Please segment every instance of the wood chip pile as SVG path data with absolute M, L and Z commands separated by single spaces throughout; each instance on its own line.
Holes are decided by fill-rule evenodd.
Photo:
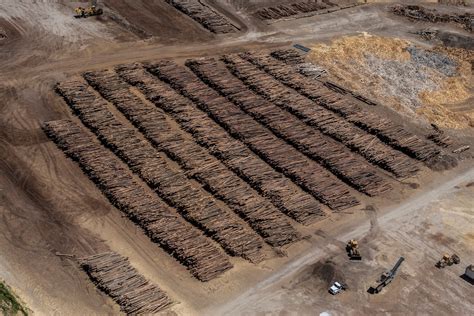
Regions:
M 389 191 L 391 187 L 387 181 L 377 174 L 378 172 L 363 159 L 353 154 L 344 146 L 338 142 L 323 135 L 318 131 L 308 126 L 292 114 L 267 101 L 250 91 L 247 86 L 229 72 L 223 63 L 213 60 L 188 61 L 187 65 L 205 82 L 242 109 L 246 113 L 293 146 L 319 163 L 349 185 L 366 194 L 373 196 Z
M 359 204 L 358 200 L 351 194 L 347 186 L 342 183 L 324 168 L 279 138 L 244 112 L 237 106 L 227 100 L 212 89 L 183 67 L 171 62 L 164 61 L 147 66 L 149 71 L 168 83 L 179 92 L 191 100 L 236 138 L 240 140 L 248 146 L 258 155 L 277 170 L 283 173 L 304 188 L 314 196 L 333 209 L 341 209 L 350 207 Z
M 404 16 L 414 20 L 425 21 L 434 23 L 445 22 L 451 22 L 456 23 L 461 25 L 469 31 L 473 30 L 474 22 L 474 14 L 469 13 L 459 14 L 455 13 L 451 14 L 445 14 L 441 13 L 434 9 L 428 9 L 421 6 L 413 5 L 396 5 L 391 8 L 392 12 L 397 15 Z
M 337 5 L 328 1 L 307 0 L 308 1 L 304 1 L 291 4 L 284 4 L 272 7 L 268 7 L 257 10 L 255 14 L 261 19 L 268 20 L 279 19 L 297 15 L 326 9 L 334 7 L 337 7 Z
M 66 101 L 83 122 L 87 126 L 94 132 L 103 143 L 128 164 L 129 168 L 137 174 L 164 200 L 171 206 L 177 209 L 183 217 L 204 231 L 208 235 L 213 237 L 230 255 L 240 255 L 246 258 L 260 258 L 259 250 L 262 246 L 262 242 L 256 234 L 232 212 L 219 206 L 213 196 L 198 186 L 193 186 L 182 170 L 172 167 L 163 154 L 157 150 L 148 142 L 140 138 L 138 131 L 120 121 L 120 119 L 109 110 L 107 102 L 97 94 L 84 82 L 78 81 L 67 84 L 72 84 L 75 90 L 68 89 L 65 85 L 59 85 L 58 89 Z M 126 85 L 126 90 L 121 94 L 117 88 L 117 97 L 121 99 L 123 106 L 129 106 L 126 98 L 128 90 Z M 89 72 L 84 76 L 100 85 L 101 77 Z M 110 80 L 107 84 L 114 84 Z
M 112 102 L 122 113 L 142 131 L 149 141 L 162 149 L 192 174 L 195 179 L 207 188 L 216 196 L 224 201 L 233 211 L 239 215 L 272 246 L 281 246 L 298 240 L 299 235 L 286 218 L 267 200 L 262 197 L 240 178 L 227 168 L 204 148 L 189 139 L 182 134 L 167 121 L 163 113 L 151 104 L 146 103 L 131 92 L 128 85 L 114 72 L 97 72 L 84 75 L 94 87 L 99 90 L 104 98 Z M 220 211 L 213 222 L 214 229 L 219 229 L 228 234 L 236 232 L 229 237 L 228 242 L 232 242 L 227 249 L 233 253 L 238 253 L 244 251 L 244 255 L 255 262 L 261 259 L 258 251 L 261 246 L 256 238 L 246 231 L 236 220 Z M 239 231 L 242 236 L 238 237 Z M 221 235 L 218 240 L 225 236 Z
M 411 157 L 427 163 L 429 166 L 431 160 L 436 159 L 441 154 L 441 150 L 434 145 L 422 139 L 416 135 L 410 132 L 403 127 L 386 118 L 384 118 L 373 112 L 369 112 L 350 100 L 341 96 L 332 90 L 323 85 L 302 75 L 292 67 L 267 55 L 252 53 L 243 53 L 238 55 L 251 62 L 285 84 L 329 110 L 330 110 L 367 132 L 377 136 L 380 140 L 396 149 L 401 151 Z
M 168 113 L 185 130 L 191 134 L 196 142 L 207 148 L 216 157 L 248 183 L 253 188 L 266 197 L 281 211 L 297 221 L 307 225 L 322 219 L 325 215 L 317 201 L 310 195 L 302 190 L 289 179 L 273 169 L 239 141 L 233 138 L 204 112 L 199 109 L 188 99 L 179 94 L 168 85 L 145 71 L 141 65 L 136 64 L 117 67 L 118 74 L 130 84 L 137 87 L 154 104 Z M 159 109 L 147 109 L 149 113 Z
M 204 27 L 214 33 L 220 34 L 231 33 L 238 31 L 238 29 L 225 18 L 207 5 L 203 4 L 201 0 L 166 0 L 166 2 L 190 17 L 199 23 Z
M 398 177 L 405 177 L 414 175 L 419 169 L 418 163 L 409 157 L 385 144 L 376 137 L 355 126 L 341 117 L 300 94 L 277 80 L 251 63 L 235 55 L 230 56 L 225 56 L 224 60 L 233 74 L 244 82 L 247 86 L 258 94 L 289 112 L 294 114 L 306 124 L 315 128 L 337 141 L 341 142 L 353 151 L 358 153 L 376 166 L 380 167 L 392 173 Z
M 216 277 L 233 267 L 227 257 L 209 240 L 197 229 L 187 222 L 174 210 L 168 206 L 156 196 L 147 191 L 132 175 L 128 168 L 110 151 L 98 143 L 91 134 L 86 132 L 77 124 L 68 120 L 45 122 L 43 128 L 46 134 L 72 159 L 78 162 L 84 172 L 108 198 L 112 204 L 119 208 L 143 228 L 148 235 L 164 249 L 190 270 L 195 277 L 202 281 L 208 281 Z
M 108 295 L 119 304 L 123 312 L 129 315 L 146 314 L 154 314 L 168 308 L 172 303 L 171 299 L 156 285 L 151 283 L 134 268 L 130 264 L 127 258 L 123 257 L 116 253 L 112 252 L 107 252 L 79 259 L 81 266 L 86 272 L 99 289 Z

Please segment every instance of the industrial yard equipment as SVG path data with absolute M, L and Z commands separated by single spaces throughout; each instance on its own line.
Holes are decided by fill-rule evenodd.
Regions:
M 358 246 L 359 248 L 358 241 L 356 240 L 352 239 L 347 243 L 346 248 L 346 250 L 351 261 L 352 260 L 361 260 L 362 258 L 359 251 Z
M 75 18 L 84 18 L 92 16 L 102 15 L 103 14 L 103 10 L 101 8 L 97 8 L 97 2 L 96 0 L 92 0 L 91 2 L 90 0 L 90 4 L 87 8 L 79 7 L 75 8 Z
M 453 265 L 454 264 L 458 264 L 460 263 L 460 259 L 458 255 L 454 254 L 451 256 L 447 255 L 449 254 L 444 254 L 442 259 L 440 260 L 436 263 L 436 267 L 440 268 L 444 268 L 444 267 Z
M 395 265 L 392 269 L 382 274 L 380 278 L 377 282 L 377 286 L 372 286 L 369 290 L 369 292 L 373 293 L 377 293 L 381 292 L 383 288 L 389 284 L 394 278 L 396 274 L 398 269 L 403 261 L 404 261 L 404 257 L 400 257 L 396 264 Z
M 470 265 L 466 267 L 465 274 L 464 274 L 466 277 L 472 281 L 474 281 L 474 265 Z

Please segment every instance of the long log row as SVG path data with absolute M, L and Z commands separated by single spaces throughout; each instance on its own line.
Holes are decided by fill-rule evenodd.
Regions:
M 235 213 L 239 215 L 272 246 L 281 246 L 298 240 L 300 236 L 284 215 L 280 212 L 268 201 L 262 197 L 246 183 L 221 163 L 217 158 L 213 156 L 204 148 L 195 143 L 189 135 L 173 126 L 165 114 L 154 106 L 141 99 L 130 90 L 130 86 L 118 76 L 114 71 L 90 73 L 86 75 L 89 82 L 100 92 L 103 97 L 115 105 L 135 126 L 141 130 L 151 143 L 165 152 L 186 170 L 195 179 L 218 198 L 224 201 Z M 249 247 L 256 247 L 255 241 L 248 240 L 249 245 L 241 245 L 244 250 Z M 239 230 L 237 223 L 224 223 L 223 226 L 229 225 Z M 243 235 L 244 230 L 240 230 Z
M 234 256 L 241 256 L 250 260 L 257 260 L 263 256 L 259 253 L 263 243 L 258 236 L 237 216 L 232 211 L 220 207 L 212 196 L 199 186 L 193 186 L 182 170 L 172 167 L 164 155 L 155 148 L 148 142 L 139 137 L 139 132 L 121 122 L 119 118 L 110 111 L 107 102 L 95 93 L 93 89 L 81 81 L 72 81 L 57 85 L 57 90 L 67 103 L 87 127 L 97 135 L 99 139 L 119 157 L 154 190 L 165 201 L 180 212 L 184 218 L 198 227 L 214 239 L 230 254 Z M 85 77 L 96 79 L 93 73 L 87 73 Z
M 355 125 L 376 136 L 385 143 L 415 159 L 425 162 L 429 165 L 430 161 L 437 158 L 441 152 L 435 145 L 423 140 L 416 135 L 408 131 L 403 127 L 388 119 L 384 118 L 377 114 L 364 109 L 359 105 L 337 94 L 333 91 L 322 84 L 309 79 L 300 74 L 292 67 L 269 56 L 260 54 L 247 52 L 239 54 L 239 56 L 249 61 L 276 78 L 286 85 L 298 91 L 298 92 L 337 114 Z
M 114 252 L 107 252 L 79 259 L 79 263 L 84 270 L 97 287 L 120 305 L 122 311 L 129 315 L 146 314 L 150 315 L 162 311 L 171 306 L 173 302 L 164 291 L 141 275 L 130 263 L 128 259 Z
M 210 31 L 217 34 L 222 33 L 233 33 L 239 30 L 225 18 L 200 1 L 178 0 L 166 0 L 166 2 L 190 17 L 199 23 L 204 27 Z
M 163 61 L 145 66 L 150 72 L 169 84 L 177 91 L 194 102 L 200 109 L 204 111 L 232 135 L 243 142 L 255 153 L 277 170 L 283 173 L 332 209 L 340 210 L 359 204 L 356 198 L 352 196 L 347 187 L 319 165 L 276 136 L 246 114 L 238 107 L 228 101 L 214 90 L 210 88 L 184 67 L 170 61 Z
M 307 125 L 292 114 L 269 102 L 253 92 L 242 82 L 228 71 L 224 63 L 211 59 L 195 61 L 188 59 L 187 65 L 200 79 L 243 110 L 247 114 L 251 116 L 278 136 L 329 170 L 340 179 L 361 192 L 371 196 L 379 195 L 390 190 L 391 186 L 384 178 L 379 175 L 377 170 L 371 166 L 362 158 L 353 154 L 342 144 L 324 135 Z
M 325 9 L 332 7 L 337 5 L 325 0 L 325 3 L 315 0 L 311 0 L 309 1 L 301 2 L 290 4 L 284 4 L 272 7 L 268 7 L 257 10 L 255 14 L 261 19 L 266 20 L 279 19 L 305 13 L 317 11 Z
M 160 112 L 160 108 L 174 118 L 183 129 L 192 134 L 196 142 L 207 148 L 214 156 L 223 162 L 226 166 L 237 174 L 261 194 L 266 197 L 280 210 L 298 222 L 307 225 L 311 224 L 325 217 L 325 213 L 321 209 L 320 204 L 309 194 L 302 190 L 290 180 L 263 161 L 243 144 L 231 136 L 202 111 L 195 107 L 191 101 L 179 94 L 168 85 L 145 71 L 141 65 L 134 64 L 117 67 L 118 74 L 131 85 L 135 86 L 146 96 L 148 100 L 154 103 L 159 109 L 150 108 L 149 104 L 144 104 L 148 113 Z
M 59 148 L 63 150 L 67 156 L 78 162 L 83 171 L 97 186 L 110 201 L 114 205 L 127 214 L 129 218 L 142 227 L 149 237 L 182 264 L 187 267 L 196 278 L 202 281 L 210 281 L 233 267 L 227 257 L 208 239 L 196 228 L 184 220 L 180 215 L 161 200 L 153 193 L 149 192 L 134 177 L 126 166 L 109 150 L 98 143 L 95 138 L 72 121 L 64 120 L 43 123 L 43 128 L 47 136 L 53 140 Z
M 294 90 L 283 84 L 267 73 L 263 72 L 254 65 L 235 55 L 228 55 L 223 58 L 231 72 L 251 89 L 258 94 L 282 108 L 294 114 L 305 123 L 317 129 L 323 133 L 342 143 L 352 150 L 358 153 L 364 157 L 370 162 L 392 173 L 398 177 L 405 177 L 414 175 L 419 169 L 418 163 L 414 160 L 386 145 L 375 136 L 368 133 L 345 120 L 338 115 L 328 110 L 300 94 Z

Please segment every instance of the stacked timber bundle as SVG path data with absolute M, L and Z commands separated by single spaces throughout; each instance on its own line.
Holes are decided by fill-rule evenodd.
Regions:
M 98 136 L 101 141 L 119 157 L 171 206 L 175 207 L 187 220 L 200 228 L 208 235 L 213 237 L 229 254 L 242 256 L 250 260 L 261 257 L 260 250 L 262 243 L 259 237 L 237 216 L 232 211 L 220 207 L 212 196 L 199 186 L 193 186 L 182 170 L 172 167 L 165 156 L 148 142 L 140 138 L 137 130 L 126 125 L 113 113 L 108 108 L 108 104 L 85 83 L 80 81 L 76 81 L 58 85 L 58 90 L 70 106 L 83 122 L 87 126 Z M 140 100 L 128 92 L 128 85 L 115 82 L 99 74 L 89 73 L 84 76 L 97 87 L 114 95 L 114 100 L 124 107 L 128 107 L 132 103 Z M 76 90 L 69 89 L 72 85 Z
M 276 50 L 271 53 L 271 56 L 275 58 L 283 61 L 287 63 L 287 64 L 296 65 L 300 64 L 305 63 L 305 59 L 303 55 L 301 53 L 294 49 L 279 49 L 281 50 Z
M 269 56 L 260 55 L 252 53 L 243 53 L 238 55 L 254 64 L 274 77 L 286 85 L 298 91 L 298 92 L 337 114 L 355 125 L 376 136 L 385 143 L 415 159 L 422 161 L 429 165 L 431 160 L 436 160 L 441 152 L 436 146 L 425 141 L 390 120 L 382 117 L 375 113 L 367 111 L 357 104 L 347 99 L 342 97 L 322 84 L 311 80 L 303 76 L 290 66 L 283 63 Z
M 43 123 L 43 128 L 47 136 L 51 138 L 70 158 L 78 162 L 84 172 L 108 198 L 110 202 L 127 214 L 130 218 L 141 226 L 153 241 L 157 242 L 161 247 L 190 270 L 195 277 L 202 281 L 208 281 L 217 277 L 233 267 L 226 256 L 214 246 L 212 242 L 202 235 L 200 231 L 182 219 L 177 213 L 158 198 L 151 194 L 133 177 L 131 173 L 115 155 L 107 149 L 96 142 L 93 136 L 86 132 L 74 122 L 66 120 Z
M 433 23 L 444 22 L 452 22 L 463 25 L 467 30 L 472 31 L 474 16 L 473 14 L 467 12 L 463 14 L 459 14 L 455 13 L 451 14 L 446 14 L 440 13 L 434 9 L 428 9 L 420 6 L 412 5 L 397 5 L 391 8 L 391 10 L 394 14 L 407 17 L 414 20 L 424 21 Z
M 287 178 L 272 168 L 251 151 L 241 142 L 232 137 L 205 113 L 194 106 L 192 102 L 179 94 L 169 86 L 150 74 L 140 65 L 135 64 L 117 67 L 117 71 L 124 80 L 140 89 L 149 100 L 172 116 L 183 129 L 190 133 L 197 142 L 207 148 L 216 157 L 248 183 L 261 194 L 269 199 L 281 211 L 302 224 L 311 224 L 324 217 L 324 213 L 321 209 L 319 203 L 310 195 L 300 189 Z M 155 108 L 147 112 L 159 111 Z
M 99 90 L 106 99 L 111 101 L 130 121 L 142 131 L 149 141 L 162 150 L 185 169 L 189 175 L 206 187 L 213 195 L 222 200 L 236 213 L 240 216 L 272 246 L 280 246 L 299 240 L 299 235 L 284 216 L 274 208 L 272 204 L 263 198 L 204 148 L 192 141 L 181 131 L 173 127 L 162 112 L 157 112 L 154 106 L 143 101 L 130 91 L 128 86 L 115 72 L 98 72 L 85 75 L 91 83 Z M 262 256 L 259 250 L 261 246 L 258 240 L 253 237 L 235 220 L 231 221 L 230 216 L 221 212 L 212 223 L 205 223 L 214 225 L 214 230 L 218 229 L 222 231 L 218 239 L 228 235 L 228 241 L 231 245 L 232 253 L 239 253 L 244 251 L 244 255 L 253 261 L 260 261 Z M 238 237 L 239 231 L 242 236 Z
M 107 252 L 79 259 L 79 263 L 99 289 L 108 295 L 119 304 L 121 308 L 127 315 L 148 314 L 154 314 L 171 306 L 172 302 L 165 292 L 155 285 L 151 283 L 133 267 L 130 264 L 128 259 L 113 252 Z
M 248 87 L 256 93 L 291 113 L 295 114 L 298 118 L 308 125 L 313 127 L 336 140 L 341 142 L 353 151 L 358 153 L 372 163 L 392 173 L 398 177 L 405 177 L 414 175 L 419 169 L 418 163 L 414 160 L 386 145 L 375 136 L 368 133 L 348 122 L 336 114 L 328 110 L 281 83 L 274 78 L 251 63 L 235 55 L 230 55 L 223 58 L 231 72 L 238 78 L 244 82 Z
M 146 66 L 149 71 L 171 85 L 174 89 L 194 102 L 200 109 L 204 111 L 232 135 L 243 142 L 265 161 L 277 170 L 283 173 L 328 206 L 334 209 L 340 209 L 353 206 L 359 203 L 350 193 L 347 187 L 332 176 L 329 172 L 285 142 L 278 138 L 269 131 L 246 114 L 238 107 L 228 101 L 184 68 L 172 62 L 165 61 Z
M 272 7 L 268 7 L 257 10 L 255 14 L 261 19 L 266 20 L 273 20 L 293 16 L 300 14 L 312 12 L 321 10 L 326 9 L 330 7 L 336 6 L 336 4 L 330 3 L 327 0 L 325 4 L 317 0 L 307 0 L 307 1 L 290 4 L 285 4 Z
M 431 134 L 426 137 L 438 145 L 442 147 L 448 147 L 452 145 L 453 143 L 453 141 L 449 136 L 439 132 L 435 132 Z
M 379 195 L 392 189 L 390 184 L 378 174 L 378 171 L 361 158 L 353 154 L 346 147 L 307 125 L 292 114 L 265 100 L 248 89 L 246 85 L 230 73 L 223 63 L 211 60 L 187 61 L 187 66 L 193 70 L 198 77 L 221 94 L 274 133 L 325 167 L 342 180 L 359 191 L 371 196 Z
M 214 33 L 231 33 L 235 32 L 239 29 L 232 24 L 224 17 L 212 9 L 207 5 L 203 4 L 202 1 L 178 0 L 166 0 L 166 2 L 190 17 L 199 23 L 204 27 Z

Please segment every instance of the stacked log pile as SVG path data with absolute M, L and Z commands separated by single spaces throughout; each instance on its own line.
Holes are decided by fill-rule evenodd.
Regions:
M 235 55 L 231 56 L 225 56 L 224 60 L 230 70 L 235 76 L 243 81 L 247 86 L 258 94 L 293 114 L 310 126 L 316 128 L 323 133 L 342 143 L 352 150 L 358 153 L 364 157 L 370 162 L 392 173 L 398 177 L 405 177 L 414 175 L 419 169 L 418 163 L 414 160 L 388 146 L 382 142 L 375 136 L 363 131 L 334 113 L 328 110 L 281 83 L 268 74 L 262 71 L 252 64 Z
M 292 114 L 271 103 L 249 90 L 245 84 L 231 74 L 223 63 L 208 58 L 208 60 L 188 61 L 187 66 L 202 80 L 232 102 L 237 105 L 246 113 L 293 146 L 322 165 L 346 183 L 367 195 L 374 196 L 388 191 L 392 188 L 389 183 L 379 175 L 378 171 L 361 158 L 353 154 L 343 145 L 307 125 Z
M 119 157 L 153 189 L 165 201 L 180 212 L 185 219 L 197 226 L 218 242 L 229 254 L 242 256 L 247 259 L 252 260 L 262 257 L 260 253 L 262 243 L 259 237 L 232 212 L 219 206 L 214 198 L 199 186 L 193 186 L 182 170 L 171 167 L 164 155 L 157 150 L 148 142 L 140 138 L 137 131 L 121 122 L 119 118 L 109 110 L 107 102 L 95 93 L 86 83 L 79 81 L 73 81 L 57 85 L 57 90 L 65 99 L 67 103 L 85 124 L 97 135 L 99 139 Z M 94 82 L 101 81 L 92 72 L 84 75 Z M 128 104 L 120 93 L 116 97 L 122 97 L 124 106 Z
M 334 112 L 353 124 L 376 136 L 385 143 L 415 159 L 422 161 L 429 165 L 431 160 L 437 159 L 441 152 L 436 146 L 425 141 L 416 135 L 408 131 L 403 127 L 386 118 L 384 118 L 375 113 L 367 111 L 357 104 L 347 99 L 342 97 L 322 84 L 309 79 L 300 74 L 293 68 L 269 56 L 252 53 L 243 53 L 238 55 L 249 61 L 285 84 L 324 107 Z
M 129 315 L 154 314 L 171 306 L 172 302 L 165 292 L 156 285 L 151 283 L 133 267 L 130 264 L 128 259 L 113 252 L 107 252 L 79 259 L 80 264 L 98 288 L 109 296 L 120 305 L 122 311 Z
M 118 74 L 130 84 L 137 87 L 149 100 L 172 116 L 183 129 L 192 134 L 196 142 L 207 148 L 216 157 L 248 183 L 262 195 L 266 197 L 281 211 L 302 224 L 309 225 L 325 217 L 318 202 L 309 194 L 303 191 L 290 180 L 263 161 L 243 144 L 231 136 L 205 113 L 194 106 L 190 100 L 180 95 L 168 85 L 145 71 L 142 65 L 133 64 L 117 67 Z M 148 113 L 158 112 L 158 109 L 147 109 Z
M 305 63 L 305 59 L 303 55 L 301 53 L 294 49 L 280 49 L 272 52 L 271 51 L 271 56 L 279 60 L 281 60 L 288 64 L 295 65 L 297 65 Z
M 218 198 L 224 201 L 235 213 L 239 215 L 272 246 L 281 246 L 298 240 L 300 236 L 285 217 L 268 201 L 262 197 L 240 178 L 227 168 L 204 148 L 195 143 L 191 138 L 173 126 L 162 111 L 157 111 L 156 107 L 139 98 L 129 90 L 129 86 L 115 72 L 97 72 L 84 75 L 87 79 L 104 97 L 115 105 L 136 127 L 140 129 L 149 141 L 164 151 L 186 170 L 195 179 L 210 191 Z M 260 259 L 258 253 L 259 245 L 255 238 L 242 237 L 242 241 L 246 242 L 240 246 L 253 261 Z M 245 230 L 235 222 L 226 222 L 224 214 L 216 218 L 216 225 L 222 225 L 222 229 L 238 232 L 245 236 Z M 233 252 L 239 253 L 242 249 L 234 249 Z M 222 222 L 219 224 L 219 217 Z
M 224 17 L 200 1 L 178 0 L 166 0 L 166 2 L 190 17 L 199 23 L 204 27 L 212 32 L 217 34 L 222 33 L 233 33 L 239 30 Z
M 434 23 L 445 22 L 453 22 L 461 25 L 468 30 L 471 31 L 473 30 L 474 15 L 467 12 L 463 14 L 451 13 L 453 14 L 445 14 L 441 13 L 434 9 L 428 9 L 420 6 L 414 5 L 396 5 L 391 8 L 392 12 L 397 15 L 404 16 L 414 20 L 424 21 Z
M 279 19 L 296 15 L 306 13 L 322 10 L 336 5 L 332 3 L 323 3 L 317 0 L 311 0 L 309 1 L 301 2 L 290 4 L 284 4 L 272 7 L 267 7 L 257 10 L 255 14 L 261 19 L 266 20 L 270 20 Z
M 95 137 L 86 132 L 74 122 L 64 120 L 44 123 L 43 128 L 46 134 L 72 159 L 78 162 L 82 169 L 112 203 L 142 227 L 152 240 L 156 242 L 166 251 L 173 256 L 182 264 L 188 268 L 195 277 L 202 281 L 210 281 L 233 267 L 226 256 L 214 246 L 212 242 L 202 235 L 200 231 L 190 224 L 182 219 L 180 215 L 154 195 L 149 193 L 132 175 L 128 168 L 110 151 L 95 141 Z
M 334 209 L 340 209 L 353 206 L 359 203 L 356 198 L 351 195 L 347 187 L 318 164 L 298 151 L 293 147 L 277 137 L 245 113 L 237 106 L 231 103 L 212 89 L 183 67 L 167 60 L 146 66 L 149 71 L 168 83 L 179 92 L 193 101 L 200 109 L 204 111 L 232 135 L 243 142 L 265 161 L 290 178 L 321 201 Z

